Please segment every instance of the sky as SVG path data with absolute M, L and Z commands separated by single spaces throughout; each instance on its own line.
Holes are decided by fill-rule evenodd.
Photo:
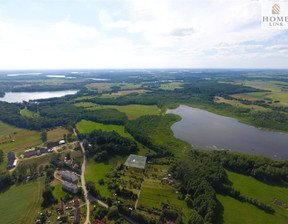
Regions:
M 288 68 L 288 30 L 269 30 L 261 28 L 261 10 L 263 1 L 251 0 L 94 0 L 0 0 L 0 69 L 61 69 L 134 68 Z

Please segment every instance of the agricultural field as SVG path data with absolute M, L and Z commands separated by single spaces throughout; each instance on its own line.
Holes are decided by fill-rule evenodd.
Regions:
M 217 198 L 220 202 L 224 208 L 223 218 L 225 223 L 280 223 L 287 223 L 288 217 L 287 209 L 288 199 L 288 184 L 280 184 L 278 185 L 274 183 L 272 184 L 261 182 L 251 177 L 227 171 L 228 176 L 229 180 L 233 183 L 233 187 L 237 190 L 241 192 L 242 195 L 255 198 L 256 199 L 262 201 L 272 207 L 275 211 L 274 215 L 266 213 L 258 208 L 247 203 L 241 202 L 230 197 L 229 196 L 217 195 Z M 273 203 L 275 199 L 280 201 L 284 204 L 281 206 L 277 205 Z
M 64 128 L 58 127 L 58 128 L 51 130 L 47 132 L 47 142 L 52 141 L 58 141 L 62 139 L 63 139 L 64 133 L 66 136 L 69 132 L 68 130 Z
M 121 135 L 121 136 L 129 138 L 133 138 L 129 133 L 125 132 L 124 127 L 125 126 L 115 125 L 105 125 L 101 123 L 100 123 L 84 120 L 81 121 L 76 124 L 76 126 L 77 130 L 82 134 L 90 133 L 91 132 L 95 130 L 100 130 L 110 132 L 114 131 Z
M 184 88 L 180 85 L 184 84 L 180 82 L 172 82 L 174 83 L 161 84 L 159 88 L 165 90 L 173 90 L 177 88 Z
M 129 120 L 136 119 L 144 115 L 156 115 L 160 114 L 160 109 L 155 105 L 142 105 L 134 104 L 121 106 L 115 105 L 100 105 L 88 102 L 79 102 L 81 103 L 76 103 L 75 106 L 87 108 L 85 109 L 90 110 L 95 110 L 112 108 L 117 110 L 126 114 Z
M 140 94 L 148 92 L 147 90 L 141 89 L 136 89 L 134 90 L 123 90 L 119 91 L 116 93 L 107 94 L 103 94 L 103 96 L 120 96 L 127 95 L 131 93 L 138 93 Z
M 271 109 L 262 107 L 257 105 L 247 105 L 240 102 L 236 100 L 229 100 L 225 99 L 222 97 L 217 96 L 214 101 L 218 103 L 224 103 L 229 104 L 236 107 L 247 108 L 257 111 L 271 111 Z M 244 96 L 240 99 L 248 98 L 250 98 L 243 95 Z M 237 96 L 240 97 L 242 96 Z
M 41 208 L 42 198 L 42 191 L 44 188 L 44 176 L 36 181 L 30 182 L 26 184 L 22 184 L 18 186 L 13 186 L 8 190 L 3 193 L 0 193 L 0 223 L 27 224 L 34 223 L 37 216 L 38 212 Z
M 264 100 L 270 99 L 274 101 L 280 101 L 280 104 L 287 105 L 288 105 L 288 102 L 287 91 L 283 91 L 283 88 L 287 89 L 287 84 L 286 82 L 276 81 L 262 81 L 256 80 L 258 81 L 245 81 L 240 83 L 238 82 L 235 83 L 240 84 L 252 87 L 259 89 L 268 90 L 272 92 L 259 92 L 243 93 L 244 96 L 252 97 L 257 98 Z
M 186 204 L 185 200 L 179 200 L 178 197 L 180 195 L 178 192 L 180 184 L 173 180 L 168 178 L 167 174 L 169 167 L 168 165 L 146 165 L 146 175 L 144 181 L 142 185 L 141 192 L 139 197 L 138 206 L 139 210 L 142 210 L 141 207 L 161 209 L 162 207 L 162 203 L 164 203 L 174 207 L 182 210 L 183 214 L 183 218 L 185 221 L 189 213 L 189 209 Z M 163 178 L 167 178 L 169 180 L 164 180 Z M 169 184 L 170 180 L 173 183 Z

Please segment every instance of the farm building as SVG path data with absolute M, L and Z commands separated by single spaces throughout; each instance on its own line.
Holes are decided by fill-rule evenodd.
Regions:
M 65 144 L 65 140 L 60 140 L 59 143 L 59 145 L 64 144 Z
M 62 179 L 69 182 L 73 183 L 77 183 L 78 179 L 78 177 L 74 174 L 68 171 L 60 171 L 59 170 L 58 175 L 61 175 Z
M 22 154 L 22 157 L 25 158 L 29 158 L 29 157 L 38 155 L 36 150 L 32 151 L 30 151 Z M 40 151 L 39 152 L 40 154 Z
M 9 160 L 7 163 L 7 169 L 11 169 L 15 166 L 13 166 L 14 162 L 14 160 Z
M 131 154 L 126 161 L 124 165 L 130 167 L 142 169 L 145 169 L 145 165 L 146 163 L 147 157 L 143 156 L 139 156 L 137 155 Z
M 8 155 L 8 160 L 15 160 L 15 154 L 13 152 L 9 152 Z
M 13 152 L 9 152 L 8 154 L 8 158 L 7 167 L 5 168 L 10 169 L 11 169 L 15 167 L 17 164 L 17 160 L 14 159 L 16 158 L 14 153 Z M 15 162 L 16 160 L 16 164 Z
M 62 189 L 63 189 L 75 194 L 78 192 L 78 186 L 74 184 L 70 183 L 66 181 L 65 180 L 62 184 Z

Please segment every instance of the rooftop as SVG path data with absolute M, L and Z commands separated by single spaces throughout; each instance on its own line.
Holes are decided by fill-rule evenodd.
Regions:
M 145 164 L 146 164 L 147 157 L 143 156 L 139 156 L 137 155 L 131 154 L 126 161 L 124 165 L 129 167 L 133 167 L 143 169 L 145 168 Z

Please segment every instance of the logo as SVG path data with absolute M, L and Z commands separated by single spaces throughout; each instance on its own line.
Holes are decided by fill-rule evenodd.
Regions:
M 264 2 L 266 3 L 262 3 L 262 17 L 261 22 L 262 28 L 267 29 L 288 29 L 288 3 L 286 2 L 277 2 L 279 3 L 271 2 Z
M 276 4 L 274 4 L 272 8 L 272 14 L 280 14 L 280 7 Z

